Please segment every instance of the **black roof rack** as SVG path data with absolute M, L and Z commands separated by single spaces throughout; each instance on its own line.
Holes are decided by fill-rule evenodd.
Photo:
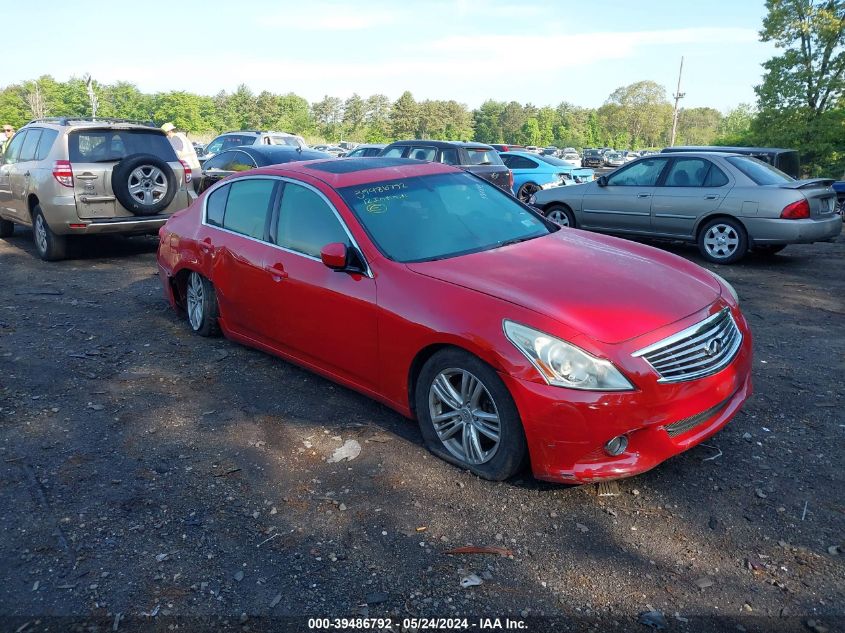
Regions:
M 66 116 L 62 117 L 45 117 L 31 120 L 26 124 L 39 123 L 57 123 L 60 125 L 67 125 L 71 122 L 91 122 L 96 123 L 100 122 L 107 123 L 121 123 L 141 125 L 151 127 L 158 127 L 154 122 L 149 120 L 145 121 L 131 119 L 127 119 L 106 117 L 87 117 Z

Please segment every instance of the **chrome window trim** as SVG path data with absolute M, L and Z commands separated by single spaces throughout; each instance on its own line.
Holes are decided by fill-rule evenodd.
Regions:
M 218 189 L 238 181 L 251 179 L 276 180 L 305 187 L 313 191 L 324 201 L 334 214 L 349 239 L 352 246 L 357 250 L 365 264 L 366 269 L 363 274 L 369 278 L 373 278 L 372 271 L 360 247 L 341 216 L 335 207 L 321 191 L 308 183 L 287 177 L 272 175 L 253 175 L 239 177 L 232 180 L 223 180 L 215 184 L 206 191 L 202 206 L 202 217 L 201 224 L 207 227 L 241 237 L 289 253 L 323 264 L 321 259 L 283 246 L 230 230 L 224 227 L 207 223 L 207 202 L 210 195 Z

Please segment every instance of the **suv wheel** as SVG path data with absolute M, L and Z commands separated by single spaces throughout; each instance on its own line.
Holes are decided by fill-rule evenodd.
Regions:
M 0 238 L 6 238 L 12 236 L 14 232 L 14 223 L 8 220 L 0 219 Z
M 62 235 L 56 235 L 50 228 L 39 205 L 36 205 L 33 211 L 33 237 L 36 250 L 40 258 L 46 261 L 53 261 L 64 259 L 66 254 L 67 237 Z
M 155 215 L 169 206 L 177 192 L 177 182 L 174 172 L 167 162 L 156 156 L 149 154 L 135 154 L 125 158 L 114 166 L 112 176 L 112 187 L 116 198 L 122 206 L 135 215 L 142 216 Z

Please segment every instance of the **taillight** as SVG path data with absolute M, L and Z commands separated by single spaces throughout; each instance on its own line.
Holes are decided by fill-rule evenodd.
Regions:
M 810 209 L 808 200 L 804 199 L 788 205 L 782 211 L 779 218 L 786 219 L 805 219 L 810 217 Z
M 72 166 L 69 160 L 58 160 L 54 162 L 52 173 L 55 179 L 63 186 L 72 188 L 74 186 Z
M 183 160 L 178 161 L 181 163 L 184 169 L 185 179 L 185 183 L 191 183 L 192 179 L 192 171 L 190 165 Z
M 512 190 L 514 182 L 513 173 L 511 170 L 508 170 L 509 186 Z

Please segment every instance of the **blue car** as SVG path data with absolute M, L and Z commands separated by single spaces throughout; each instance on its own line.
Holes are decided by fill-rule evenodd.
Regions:
M 500 152 L 500 156 L 504 164 L 513 172 L 513 189 L 517 197 L 526 204 L 530 197 L 538 191 L 564 185 L 584 183 L 594 180 L 594 170 L 587 168 L 579 168 L 573 167 L 564 161 L 552 156 L 519 151 Z

